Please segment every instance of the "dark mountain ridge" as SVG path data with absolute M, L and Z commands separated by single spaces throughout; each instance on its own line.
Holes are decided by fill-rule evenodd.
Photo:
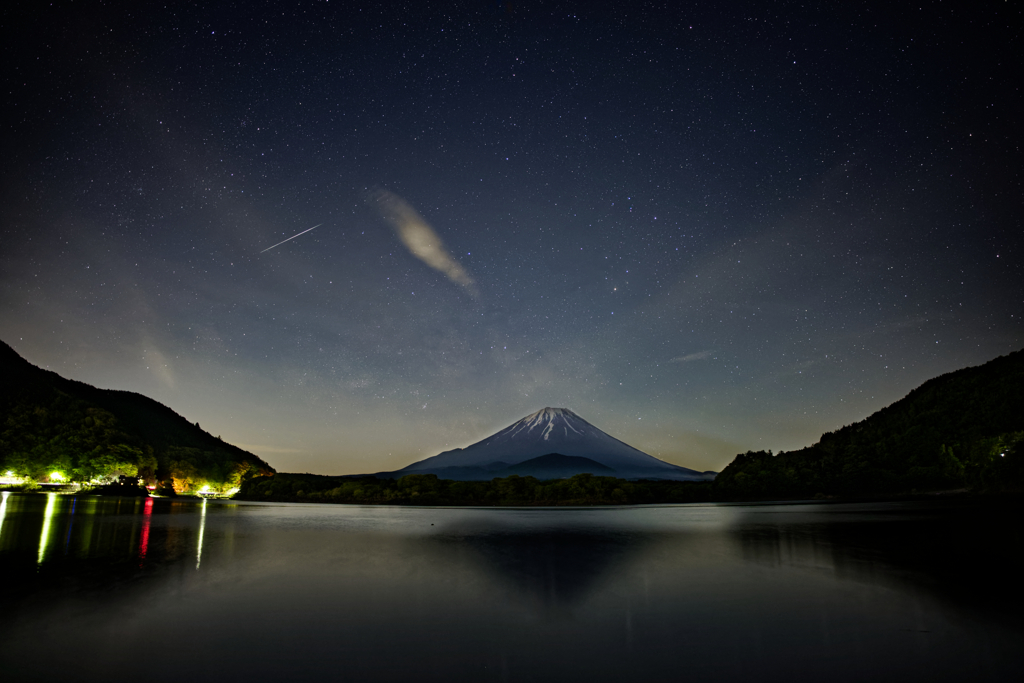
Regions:
M 258 456 L 220 440 L 154 399 L 132 392 L 97 388 L 32 365 L 5 343 L 0 341 L 0 442 L 0 469 L 38 480 L 55 471 L 72 480 L 110 479 L 122 474 L 137 475 L 149 482 L 173 481 L 176 489 L 187 490 L 207 485 L 217 489 L 235 486 L 246 473 L 271 473 L 275 470 Z
M 1024 441 L 1024 350 L 1001 356 L 983 365 L 954 371 L 927 381 L 903 398 L 861 421 L 822 435 L 818 443 L 796 451 L 780 453 L 754 452 L 739 455 L 716 479 L 716 488 L 725 494 L 747 496 L 858 495 L 959 488 L 990 489 L 1012 486 L 1021 476 L 1020 442 Z

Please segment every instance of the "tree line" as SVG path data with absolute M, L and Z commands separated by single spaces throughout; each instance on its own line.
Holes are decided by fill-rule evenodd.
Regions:
M 628 481 L 611 477 L 579 474 L 569 478 L 543 481 L 530 477 L 512 476 L 485 481 L 462 481 L 439 479 L 435 474 L 411 474 L 395 479 L 382 479 L 370 476 L 358 477 L 334 477 L 310 474 L 278 474 L 251 478 L 243 482 L 236 499 L 251 500 L 329 503 L 441 505 L 537 505 L 598 505 L 706 502 L 714 499 L 713 482 L 643 481 Z

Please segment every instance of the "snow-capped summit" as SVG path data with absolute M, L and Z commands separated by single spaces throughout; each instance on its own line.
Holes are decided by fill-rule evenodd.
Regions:
M 434 473 L 447 478 L 488 478 L 501 475 L 499 471 L 552 453 L 570 457 L 569 462 L 577 463 L 583 472 L 587 470 L 585 461 L 599 465 L 591 467 L 595 474 L 609 475 L 607 468 L 614 470 L 614 475 L 623 478 L 648 478 L 700 480 L 713 478 L 713 473 L 703 473 L 667 463 L 634 448 L 608 435 L 568 409 L 546 407 L 520 420 L 491 436 L 465 448 L 451 450 L 415 463 L 399 471 L 404 474 L 419 473 Z M 516 467 L 517 473 L 524 474 L 523 467 Z M 543 477 L 544 471 L 533 476 Z
M 503 436 L 505 440 L 514 439 L 524 440 L 532 438 L 547 442 L 564 439 L 579 439 L 584 437 L 588 430 L 603 434 L 570 410 L 563 408 L 554 408 L 546 407 L 522 419 L 491 437 L 487 441 L 496 440 Z

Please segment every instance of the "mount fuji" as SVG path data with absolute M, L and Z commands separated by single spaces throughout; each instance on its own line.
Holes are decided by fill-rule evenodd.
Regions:
M 628 479 L 658 479 L 700 481 L 713 479 L 716 472 L 700 472 L 662 461 L 612 437 L 566 408 L 545 408 L 518 421 L 488 438 L 466 447 L 443 452 L 391 473 L 381 473 L 377 476 L 402 476 L 408 474 L 435 474 L 440 478 L 462 480 L 484 480 L 516 474 L 544 479 L 561 478 L 584 473 Z

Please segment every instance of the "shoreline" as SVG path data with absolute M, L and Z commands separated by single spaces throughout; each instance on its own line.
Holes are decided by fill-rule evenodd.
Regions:
M 886 495 L 859 495 L 811 497 L 716 498 L 687 500 L 653 499 L 630 501 L 617 501 L 584 498 L 519 501 L 505 500 L 430 500 L 429 496 L 418 496 L 402 499 L 333 500 L 307 496 L 246 496 L 239 494 L 229 497 L 180 494 L 176 496 L 148 496 L 148 498 L 187 501 L 213 500 L 223 502 L 279 503 L 332 505 L 417 507 L 542 508 L 554 508 L 635 507 L 653 505 L 770 505 L 775 506 L 821 504 L 891 503 L 910 502 L 1024 501 L 1024 491 L 973 491 L 969 489 L 947 489 Z M 12 487 L 0 488 L 1 493 L 74 496 L 90 496 L 132 498 L 139 497 L 80 490 L 22 490 Z
M 492 502 L 479 500 L 462 502 L 449 501 L 439 502 L 389 500 L 336 501 L 293 496 L 263 497 L 235 496 L 226 500 L 239 502 L 369 506 L 426 507 L 550 508 L 634 507 L 654 505 L 771 505 L 776 506 L 818 504 L 852 504 L 953 501 L 957 502 L 978 501 L 1024 501 L 1024 492 L 1017 491 L 999 492 L 982 492 L 958 489 L 879 496 L 832 496 L 821 498 L 806 497 L 786 498 L 728 498 L 684 501 L 676 500 L 649 500 L 640 502 L 584 501 L 578 500 L 554 501 L 550 500 L 523 502 Z

